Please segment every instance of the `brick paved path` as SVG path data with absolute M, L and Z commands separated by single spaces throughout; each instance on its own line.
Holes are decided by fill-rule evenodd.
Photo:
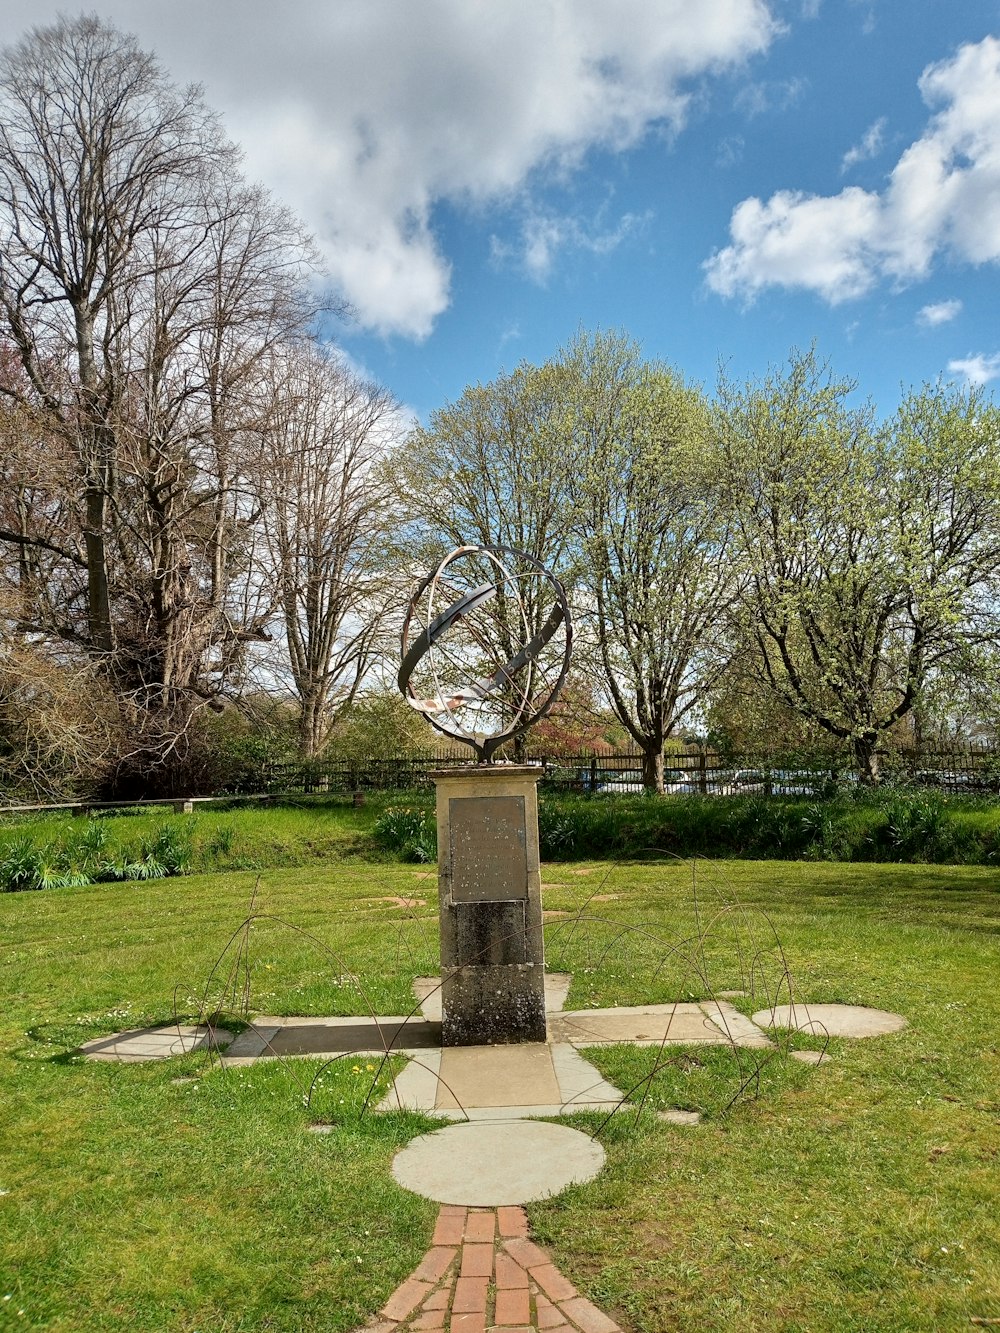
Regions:
M 618 1325 L 584 1297 L 560 1273 L 547 1254 L 528 1239 L 526 1215 L 521 1207 L 475 1208 L 444 1206 L 440 1211 L 431 1248 L 411 1276 L 395 1292 L 375 1320 L 367 1325 L 364 1333 L 413 1333 L 426 1330 L 447 1333 L 535 1333 L 622 1333 Z

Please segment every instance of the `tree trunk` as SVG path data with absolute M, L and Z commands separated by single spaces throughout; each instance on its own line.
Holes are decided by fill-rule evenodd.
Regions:
M 85 495 L 86 527 L 84 532 L 88 580 L 88 629 L 92 647 L 102 654 L 110 654 L 113 648 L 113 641 L 106 547 L 106 519 L 107 497 L 104 487 L 88 485 Z
M 94 352 L 94 321 L 90 309 L 81 303 L 74 308 L 82 412 L 80 453 L 85 489 L 85 527 L 84 536 L 88 577 L 88 623 L 91 646 L 104 654 L 110 654 L 113 647 L 106 541 L 107 512 L 110 464 L 114 449 L 113 435 L 106 422 L 100 391 L 100 374 Z
M 323 723 L 321 701 L 314 695 L 310 694 L 303 697 L 299 725 L 299 753 L 302 760 L 313 761 L 317 756 L 322 738 Z
M 664 791 L 664 767 L 662 743 L 656 743 L 644 749 L 642 765 L 643 777 L 643 786 L 648 791 L 654 791 L 662 795 Z
M 859 783 L 864 786 L 873 786 L 879 783 L 879 757 L 877 751 L 877 736 L 869 735 L 855 737 L 854 742 L 855 761 L 857 766 Z

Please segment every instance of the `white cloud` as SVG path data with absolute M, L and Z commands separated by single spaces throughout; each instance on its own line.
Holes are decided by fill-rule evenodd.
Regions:
M 696 9 L 684 0 L 503 0 L 369 0 L 330 4 L 253 0 L 89 0 L 88 6 L 153 47 L 175 79 L 203 81 L 208 101 L 224 113 L 228 131 L 246 149 L 248 170 L 300 214 L 317 236 L 335 283 L 368 328 L 423 338 L 449 302 L 449 264 L 435 229 L 435 204 L 494 205 L 524 193 L 541 172 L 571 172 L 592 148 L 628 149 L 655 125 L 679 131 L 700 80 L 766 49 L 778 29 L 765 0 L 701 0 Z M 12 34 L 55 17 L 65 0 L 4 0 L 5 33 Z
M 747 198 L 734 209 L 730 225 L 731 244 L 712 255 L 705 265 L 708 287 L 722 295 L 752 299 L 763 287 L 774 286 L 812 290 L 831 303 L 860 296 L 879 281 L 910 282 L 927 276 L 936 257 L 944 252 L 962 263 L 1000 262 L 1000 38 L 990 37 L 961 47 L 952 58 L 926 68 L 918 84 L 925 101 L 934 110 L 923 135 L 902 154 L 881 194 L 850 187 L 831 197 L 781 190 L 766 202 Z
M 926 305 L 918 312 L 917 322 L 924 327 L 935 327 L 950 322 L 958 316 L 964 305 L 960 299 L 952 299 Z
M 730 226 L 733 244 L 713 257 L 709 265 L 709 286 L 725 297 L 741 295 L 750 300 L 767 285 L 811 287 L 832 304 L 863 294 L 873 282 L 866 244 L 874 229 L 878 203 L 864 191 L 853 187 L 832 198 L 811 197 L 788 191 L 776 193 L 766 204 L 755 198 L 744 200 L 734 211 Z
M 800 77 L 793 77 L 785 80 L 756 82 L 749 84 L 740 90 L 735 99 L 736 108 L 749 118 L 753 119 L 760 115 L 774 111 L 781 112 L 796 104 L 804 94 L 808 86 L 807 80 Z
M 715 164 L 722 169 L 729 169 L 736 165 L 742 160 L 746 143 L 742 136 L 732 135 L 721 140 L 716 147 Z
M 502 349 L 509 343 L 519 341 L 523 335 L 519 321 L 515 320 L 507 323 L 501 332 L 499 340 L 499 348 Z
M 577 249 L 599 256 L 607 255 L 646 226 L 653 215 L 648 211 L 641 214 L 625 213 L 613 228 L 602 227 L 600 220 L 590 225 L 575 217 L 550 213 L 531 213 L 524 222 L 519 243 L 515 246 L 495 236 L 491 238 L 491 254 L 496 263 L 517 262 L 536 283 L 545 284 L 560 252 Z
M 986 355 L 979 354 L 963 359 L 949 360 L 948 369 L 950 373 L 964 377 L 972 385 L 978 387 L 1000 377 L 1000 354 Z
M 866 132 L 859 143 L 846 152 L 841 163 L 841 173 L 845 172 L 858 163 L 876 157 L 881 150 L 887 119 L 883 117 L 872 124 Z

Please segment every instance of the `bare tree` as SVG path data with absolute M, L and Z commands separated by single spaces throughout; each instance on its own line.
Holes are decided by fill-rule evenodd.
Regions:
M 113 498 L 117 458 L 113 416 L 118 394 L 117 366 L 106 354 L 115 331 L 111 303 L 120 288 L 156 271 L 156 259 L 147 242 L 152 229 L 186 223 L 190 187 L 232 153 L 195 89 L 177 92 L 133 41 L 91 16 L 39 29 L 7 52 L 0 64 L 0 296 L 8 328 L 35 393 L 75 446 L 83 487 L 88 588 L 88 633 L 93 649 L 110 654 L 114 644 L 108 565 L 108 510 Z
M 0 363 L 0 392 L 38 420 L 56 466 L 36 472 L 22 450 L 15 492 L 47 487 L 47 504 L 0 522 L 0 538 L 25 590 L 30 571 L 36 594 L 24 621 L 32 631 L 84 644 L 140 730 L 148 723 L 162 758 L 177 741 L 198 703 L 214 699 L 243 661 L 248 643 L 263 635 L 268 602 L 254 569 L 258 510 L 248 461 L 266 403 L 258 391 L 261 365 L 278 343 L 303 339 L 313 312 L 306 288 L 312 253 L 293 219 L 239 177 L 237 156 L 195 88 L 177 90 L 136 42 L 94 17 L 83 17 L 36 30 L 0 58 L 0 310 L 20 369 Z M 56 594 L 38 595 L 45 574 Z
M 341 712 L 354 698 L 371 667 L 385 635 L 387 610 L 398 597 L 398 583 L 387 566 L 386 554 L 397 519 L 384 471 L 377 466 L 393 442 L 398 426 L 397 406 L 390 394 L 352 374 L 330 356 L 314 349 L 276 360 L 272 385 L 272 405 L 262 437 L 260 488 L 263 527 L 271 563 L 291 682 L 301 708 L 300 747 L 303 757 L 313 757 L 323 749 Z
M 567 405 L 559 367 L 522 365 L 487 384 L 468 387 L 458 400 L 432 413 L 428 426 L 414 429 L 403 452 L 392 459 L 392 475 L 402 514 L 408 519 L 400 546 L 400 563 L 418 576 L 428 571 L 449 548 L 473 544 L 503 547 L 523 552 L 565 580 L 571 577 L 571 537 L 568 512 L 570 468 L 565 421 Z M 539 634 L 552 609 L 551 597 L 530 563 L 514 559 L 511 567 L 520 588 L 520 603 L 499 589 L 480 625 L 495 659 L 511 661 L 526 639 Z M 520 693 L 534 694 L 535 665 L 529 662 L 522 677 L 496 692 L 501 713 L 515 710 Z M 513 741 L 514 756 L 520 760 L 525 756 L 526 739 L 522 734 Z M 493 583 L 496 572 L 488 563 L 482 565 L 483 580 Z

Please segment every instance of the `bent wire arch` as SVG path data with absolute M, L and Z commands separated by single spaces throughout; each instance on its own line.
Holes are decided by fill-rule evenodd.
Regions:
M 468 545 L 453 549 L 418 586 L 410 600 L 402 631 L 402 657 L 397 684 L 406 701 L 441 733 L 475 749 L 481 763 L 492 763 L 497 750 L 543 717 L 551 709 L 568 674 L 572 645 L 572 623 L 563 584 L 535 558 L 513 547 Z M 444 664 L 454 671 L 464 664 L 449 652 L 445 641 L 462 621 L 481 655 L 494 654 L 476 678 L 444 687 Z M 516 652 L 497 652 L 475 620 L 476 614 L 494 603 L 498 608 L 494 623 L 500 624 L 511 603 L 520 635 Z M 551 609 L 537 631 L 530 630 L 528 608 L 519 583 L 527 576 L 553 597 Z M 493 580 L 461 588 L 461 572 L 455 568 L 462 560 L 474 563 L 484 557 L 495 576 Z M 563 630 L 562 646 L 543 667 L 541 656 L 545 651 Z M 433 694 L 418 692 L 413 677 L 423 665 L 423 682 L 432 686 Z M 505 689 L 508 716 L 504 718 L 495 694 Z M 477 725 L 488 719 L 492 709 L 495 720 L 492 729 Z

